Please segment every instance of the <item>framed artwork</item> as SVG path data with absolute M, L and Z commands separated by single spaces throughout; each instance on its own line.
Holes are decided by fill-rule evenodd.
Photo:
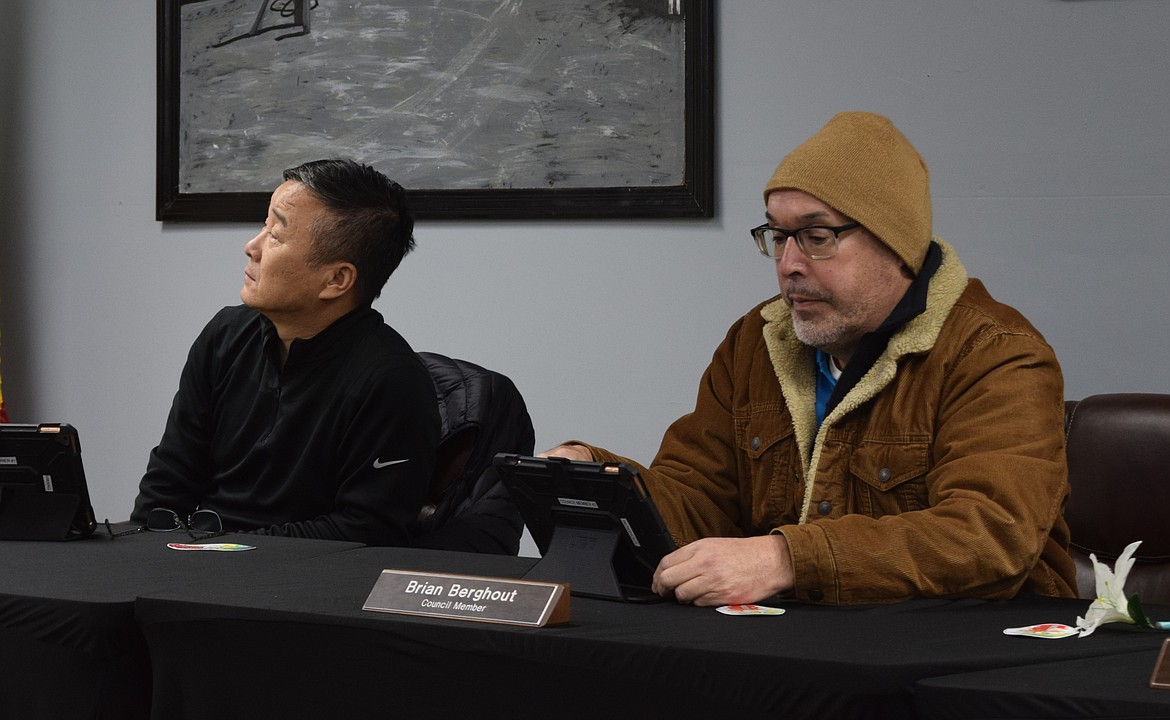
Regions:
M 406 187 L 419 219 L 681 218 L 714 216 L 714 3 L 707 0 L 422 0 L 401 2 L 324 0 L 160 0 L 158 34 L 157 220 L 261 222 L 284 169 L 325 157 L 347 157 L 373 166 Z

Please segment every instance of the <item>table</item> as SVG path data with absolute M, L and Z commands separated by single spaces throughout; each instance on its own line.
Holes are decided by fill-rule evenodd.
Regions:
M 215 540 L 256 545 L 256 550 L 230 553 L 180 552 L 166 548 L 167 543 L 189 541 L 184 533 L 141 533 L 112 539 L 102 531 L 88 539 L 65 542 L 0 542 L 0 718 L 20 720 L 86 718 L 142 718 L 148 716 L 152 682 L 146 646 L 134 620 L 134 602 L 141 593 L 189 586 L 207 588 L 243 583 L 258 569 L 278 567 L 288 562 L 361 547 L 359 543 L 335 542 L 233 534 Z
M 1132 720 L 1139 718 L 1170 718 L 1170 690 L 1149 688 L 1148 681 L 1157 659 L 1158 649 L 1100 657 L 1079 659 L 931 678 L 917 683 L 916 698 L 919 716 L 933 720 L 990 720 L 1004 718 L 1112 718 Z
M 1044 622 L 1071 622 L 1087 608 L 1087 601 L 1026 596 L 1009 601 L 917 601 L 888 606 L 828 607 L 788 604 L 785 616 L 733 618 L 710 609 L 663 603 L 641 605 L 572 597 L 570 623 L 557 627 L 531 628 L 368 612 L 360 609 L 383 568 L 519 578 L 534 559 L 389 548 L 363 548 L 258 571 L 248 584 L 152 592 L 138 599 L 136 614 L 150 652 L 155 688 L 153 718 L 264 717 L 301 718 L 385 716 L 398 713 L 424 717 L 660 717 L 915 718 L 915 686 L 923 679 L 1009 667 L 1084 660 L 1088 672 L 1110 657 L 1156 650 L 1165 635 L 1119 631 L 1107 625 L 1089 637 L 1054 640 L 1005 636 L 1002 629 Z M 1170 608 L 1150 608 L 1153 617 L 1170 617 Z

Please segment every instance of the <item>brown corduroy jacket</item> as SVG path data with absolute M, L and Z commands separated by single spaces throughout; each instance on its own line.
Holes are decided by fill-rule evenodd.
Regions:
M 1008 598 L 1022 592 L 1075 597 L 1075 569 L 1067 552 L 1068 530 L 1062 514 L 1068 491 L 1063 428 L 1063 379 L 1055 355 L 1040 333 L 1017 311 L 992 299 L 980 281 L 970 278 L 951 247 L 937 238 L 944 251 L 943 263 L 930 282 L 926 310 L 895 333 L 873 367 L 817 428 L 815 416 L 815 352 L 795 338 L 787 306 L 777 297 L 753 309 L 731 328 L 702 378 L 695 410 L 672 424 L 644 478 L 679 544 L 708 536 L 748 536 L 779 532 L 786 536 L 795 568 L 795 599 L 828 604 L 885 603 L 920 597 Z M 590 446 L 597 461 L 628 460 L 600 448 Z

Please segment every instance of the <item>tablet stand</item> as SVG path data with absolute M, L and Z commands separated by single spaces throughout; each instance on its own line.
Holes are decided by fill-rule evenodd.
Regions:
M 618 530 L 578 527 L 559 523 L 555 528 L 547 550 L 536 564 L 525 575 L 523 579 L 563 583 L 568 583 L 571 594 L 604 599 L 628 601 L 644 601 L 654 598 L 646 582 L 644 586 L 633 578 L 622 577 L 621 564 L 615 561 L 615 554 L 621 538 Z
M 61 493 L 19 492 L 0 489 L 0 539 L 8 540 L 59 541 L 67 539 L 80 500 L 76 495 Z

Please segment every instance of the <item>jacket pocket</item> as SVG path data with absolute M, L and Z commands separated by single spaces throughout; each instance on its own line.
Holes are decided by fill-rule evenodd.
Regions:
M 886 441 L 866 440 L 856 447 L 850 459 L 850 473 L 858 481 L 854 483 L 854 512 L 876 517 L 923 509 L 930 507 L 925 479 L 929 466 L 929 443 L 920 441 Z
M 798 452 L 791 423 L 778 412 L 765 412 L 757 411 L 740 423 L 737 435 L 741 461 L 740 478 L 750 478 L 749 487 L 741 491 L 741 517 L 749 519 L 750 525 L 746 531 L 756 534 L 766 533 L 778 525 L 795 522 L 794 508 L 795 498 L 800 496 L 802 484 Z

